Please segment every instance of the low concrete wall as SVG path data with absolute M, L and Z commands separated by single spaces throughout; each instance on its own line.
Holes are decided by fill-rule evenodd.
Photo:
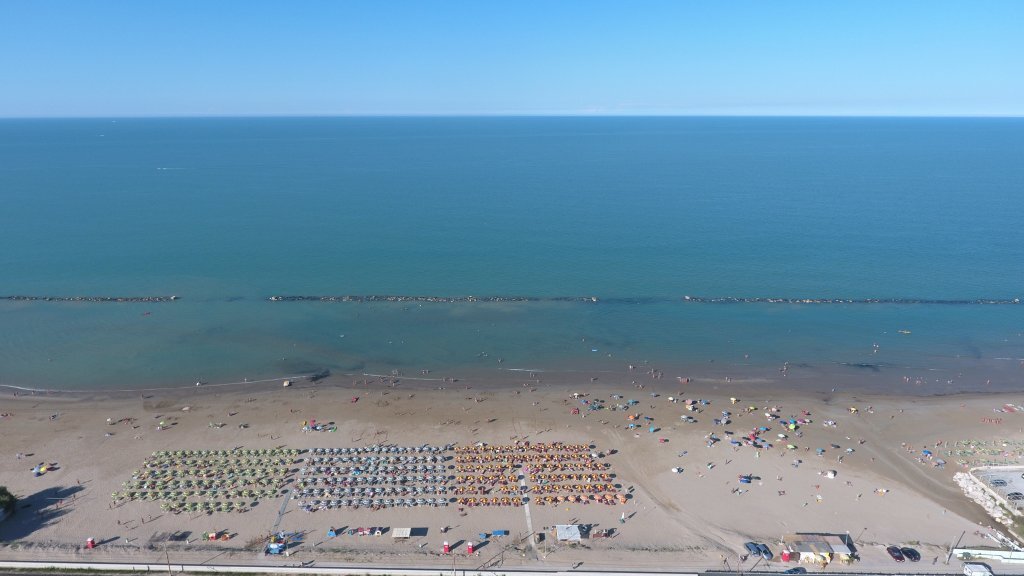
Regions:
M 965 548 L 956 548 L 953 552 L 954 556 L 965 561 L 990 559 L 1013 564 L 1024 564 L 1024 552 L 1007 550 L 969 549 Z

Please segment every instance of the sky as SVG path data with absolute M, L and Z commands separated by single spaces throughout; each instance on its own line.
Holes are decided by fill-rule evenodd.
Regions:
M 68 117 L 336 115 L 1024 115 L 1024 1 L 864 0 L 805 1 L 573 0 L 336 0 L 332 1 L 190 0 L 0 0 L 0 117 Z

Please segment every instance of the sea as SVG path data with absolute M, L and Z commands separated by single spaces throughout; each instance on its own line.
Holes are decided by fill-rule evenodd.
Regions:
M 405 117 L 319 118 L 0 119 L 0 297 L 178 297 L 172 302 L 0 300 L 0 385 L 59 390 L 138 389 L 263 380 L 315 373 L 426 376 L 540 371 L 552 374 L 623 369 L 628 365 L 665 367 L 669 376 L 702 372 L 776 373 L 787 365 L 862 375 L 878 389 L 897 389 L 912 376 L 920 393 L 1024 389 L 1024 306 L 1013 301 L 1024 295 L 1024 118 Z M 273 296 L 401 296 L 397 301 L 269 301 Z

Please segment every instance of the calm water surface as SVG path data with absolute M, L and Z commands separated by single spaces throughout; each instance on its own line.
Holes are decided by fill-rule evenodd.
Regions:
M 174 304 L 0 303 L 0 383 L 67 388 L 187 384 L 196 380 L 228 381 L 330 368 L 335 371 L 448 370 L 511 367 L 591 366 L 597 362 L 730 363 L 775 366 L 787 361 L 824 366 L 865 363 L 922 370 L 967 359 L 1014 367 L 1024 355 L 1024 308 L 1019 306 L 779 305 L 698 305 L 674 301 L 682 295 L 831 298 L 1016 298 L 1024 293 L 1024 121 L 1017 119 L 313 118 L 303 119 L 0 120 L 0 294 L 67 295 L 179 295 Z M 664 299 L 651 304 L 599 303 L 358 304 L 265 302 L 274 294 L 329 295 L 347 294 L 587 296 Z

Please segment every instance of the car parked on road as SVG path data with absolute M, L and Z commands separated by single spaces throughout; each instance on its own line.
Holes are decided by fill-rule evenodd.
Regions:
M 894 561 L 899 562 L 904 562 L 905 560 L 904 556 L 899 547 L 895 546 L 890 546 L 886 548 L 886 551 Z
M 792 575 L 799 574 L 807 574 L 807 569 L 803 567 L 795 567 L 789 569 L 782 572 L 782 574 Z
M 908 560 L 912 562 L 916 562 L 920 561 L 921 557 L 918 551 L 914 549 L 907 547 L 902 547 L 900 550 L 903 556 Z

